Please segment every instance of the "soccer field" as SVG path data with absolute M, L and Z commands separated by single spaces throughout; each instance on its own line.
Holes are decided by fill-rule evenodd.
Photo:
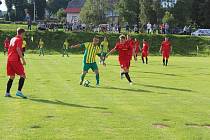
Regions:
M 101 83 L 100 87 L 95 88 L 95 76 L 91 71 L 86 78 L 92 83 L 90 88 L 79 86 L 79 81 L 82 65 L 82 55 L 73 55 L 68 58 L 64 58 L 59 55 L 55 55 L 40 57 L 37 55 L 26 55 L 27 64 L 26 68 L 27 74 L 27 78 L 23 92 L 30 98 L 26 100 L 17 98 L 5 98 L 4 96 L 7 79 L 5 72 L 6 58 L 0 53 L 0 140 L 72 140 L 76 139 L 81 140 L 210 140 L 210 57 L 171 57 L 168 67 L 163 67 L 161 63 L 161 57 L 150 57 L 150 61 L 149 65 L 143 65 L 140 61 L 132 64 L 130 75 L 134 82 L 131 87 L 125 79 L 121 80 L 118 66 L 117 57 L 111 56 L 107 61 L 107 67 L 100 66 L 100 75 Z M 12 88 L 12 96 L 16 93 L 18 79 L 16 79 Z

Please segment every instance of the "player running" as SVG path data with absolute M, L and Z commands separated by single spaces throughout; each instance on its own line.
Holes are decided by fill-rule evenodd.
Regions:
M 4 55 L 6 55 L 6 53 L 8 50 L 10 44 L 10 40 L 9 36 L 7 36 L 4 42 Z
M 66 39 L 63 45 L 63 58 L 66 54 L 67 56 L 68 57 L 69 57 L 68 53 L 69 45 L 68 39 Z
M 38 46 L 39 50 L 39 56 L 43 55 L 44 57 L 44 43 L 42 39 L 40 39 L 39 42 Z
M 77 48 L 82 47 L 80 48 L 85 48 L 85 51 L 83 59 L 83 72 L 81 76 L 80 85 L 82 85 L 85 77 L 89 70 L 90 68 L 95 73 L 96 77 L 96 86 L 99 86 L 99 71 L 96 61 L 96 55 L 100 56 L 100 47 L 98 46 L 99 42 L 99 38 L 100 37 L 96 36 L 94 37 L 92 42 L 88 42 L 80 44 L 73 46 L 70 47 L 73 48 Z
M 130 56 L 130 52 L 134 51 L 133 52 L 133 55 L 136 61 L 135 53 L 134 50 L 132 46 L 127 44 L 126 39 L 127 38 L 123 35 L 122 34 L 119 38 L 120 40 L 121 41 L 117 42 L 115 48 L 110 51 L 107 55 L 107 57 L 111 54 L 115 52 L 116 51 L 118 51 L 119 55 L 119 62 L 121 69 L 121 80 L 124 75 L 125 75 L 127 79 L 131 86 L 133 84 L 131 79 L 129 75 L 130 62 L 131 60 Z
M 28 98 L 27 97 L 23 95 L 22 90 L 25 80 L 26 76 L 24 70 L 24 66 L 22 65 L 26 65 L 26 62 L 22 54 L 23 35 L 25 31 L 24 29 L 18 28 L 17 31 L 17 36 L 11 39 L 10 44 L 8 51 L 7 68 L 7 75 L 9 76 L 9 80 L 8 80 L 6 92 L 5 97 L 12 97 L 10 93 L 10 90 L 12 86 L 13 82 L 15 78 L 15 74 L 16 74 L 20 76 L 18 88 L 18 92 L 17 90 L 16 95 L 17 96 L 24 98 Z M 22 63 L 21 61 L 22 59 Z
M 102 41 L 100 47 L 101 55 L 100 64 L 106 65 L 105 62 L 106 56 L 109 50 L 109 43 L 106 36 L 105 38 L 104 36 L 104 41 Z
M 135 46 L 134 41 L 128 33 L 126 40 L 126 44 L 130 47 L 128 48 L 133 48 L 131 49 L 130 50 L 130 51 L 128 55 L 129 55 L 130 60 L 132 60 L 133 52 L 135 53 Z M 134 53 L 134 55 L 135 55 L 135 54 Z M 136 60 L 135 59 L 135 61 L 136 61 Z
M 165 39 L 161 44 L 160 51 L 161 55 L 162 53 L 163 59 L 163 66 L 168 66 L 168 60 L 170 56 L 170 54 L 172 51 L 171 43 L 170 42 L 168 38 L 166 36 Z
M 142 53 L 142 63 L 145 64 L 145 58 L 146 60 L 146 64 L 148 64 L 148 60 L 149 50 L 149 46 L 148 42 L 144 39 L 143 38 L 143 42 Z
M 136 37 L 134 40 L 135 54 L 135 55 L 137 59 L 139 52 L 140 54 L 141 47 L 140 46 L 140 42 Z

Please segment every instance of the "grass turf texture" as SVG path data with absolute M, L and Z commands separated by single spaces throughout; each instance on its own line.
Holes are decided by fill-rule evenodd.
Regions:
M 101 86 L 95 89 L 95 77 L 91 71 L 87 77 L 93 87 L 87 88 L 79 85 L 79 80 L 81 69 L 82 55 L 73 55 L 68 58 L 64 58 L 59 55 L 53 55 L 44 57 L 40 57 L 36 55 L 26 55 L 27 63 L 27 78 L 23 92 L 30 97 L 26 100 L 15 98 L 4 98 L 5 86 L 7 79 L 5 75 L 5 58 L 1 53 L 0 60 L 0 94 L 0 139 L 5 140 L 24 140 L 51 139 L 55 140 L 68 139 L 74 139 L 101 140 L 106 139 L 121 140 L 123 139 L 128 140 L 132 139 L 141 140 L 208 140 L 210 137 L 210 109 L 210 94 L 209 81 L 210 77 L 209 68 L 210 62 L 208 57 L 171 57 L 169 67 L 162 67 L 161 62 L 161 57 L 150 57 L 150 65 L 144 65 L 140 63 L 132 63 L 131 72 L 131 76 L 136 85 L 130 86 L 125 79 L 120 81 L 119 72 L 119 67 L 115 56 L 111 56 L 107 62 L 107 67 L 100 66 L 101 78 Z M 12 96 L 16 92 L 18 79 L 16 79 L 12 89 Z

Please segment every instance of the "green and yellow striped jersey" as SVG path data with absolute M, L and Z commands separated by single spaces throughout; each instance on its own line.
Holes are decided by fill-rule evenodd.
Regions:
M 87 64 L 91 63 L 95 63 L 96 61 L 96 54 L 97 56 L 100 52 L 100 48 L 97 44 L 97 46 L 93 46 L 95 45 L 91 42 L 87 42 L 82 44 L 81 43 L 81 47 L 85 47 L 85 51 L 83 61 L 85 63 L 89 63 Z
M 102 53 L 107 53 L 109 48 L 108 49 L 109 44 L 108 41 L 102 41 L 101 44 L 101 53 L 104 52 Z
M 63 49 L 68 49 L 69 48 L 69 44 L 68 41 L 65 41 L 63 45 Z

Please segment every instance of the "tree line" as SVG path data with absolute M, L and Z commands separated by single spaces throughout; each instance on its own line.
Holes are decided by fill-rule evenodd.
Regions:
M 5 2 L 7 9 L 7 20 L 18 21 L 23 21 L 25 18 L 27 12 L 33 19 L 33 16 L 36 15 L 36 19 L 40 20 L 44 20 L 45 18 L 45 10 L 48 10 L 49 16 L 56 14 L 59 9 L 62 8 L 66 8 L 68 4 L 69 0 L 5 0 Z M 34 7 L 37 8 L 34 10 L 34 8 Z M 34 14 L 34 11 L 37 12 Z
M 87 0 L 81 12 L 81 18 L 82 22 L 86 23 L 101 24 L 107 22 L 106 15 L 107 12 L 112 11 L 117 12 L 119 16 L 119 23 L 127 22 L 130 26 L 136 25 L 141 28 L 148 22 L 159 24 L 166 22 L 173 26 L 178 26 L 183 27 L 186 25 L 191 25 L 193 24 L 205 28 L 210 28 L 210 0 L 177 0 L 176 4 L 170 7 L 170 6 L 163 7 L 161 4 L 161 0 L 116 0 L 118 1 L 110 0 Z M 169 2 L 172 0 L 166 0 Z

